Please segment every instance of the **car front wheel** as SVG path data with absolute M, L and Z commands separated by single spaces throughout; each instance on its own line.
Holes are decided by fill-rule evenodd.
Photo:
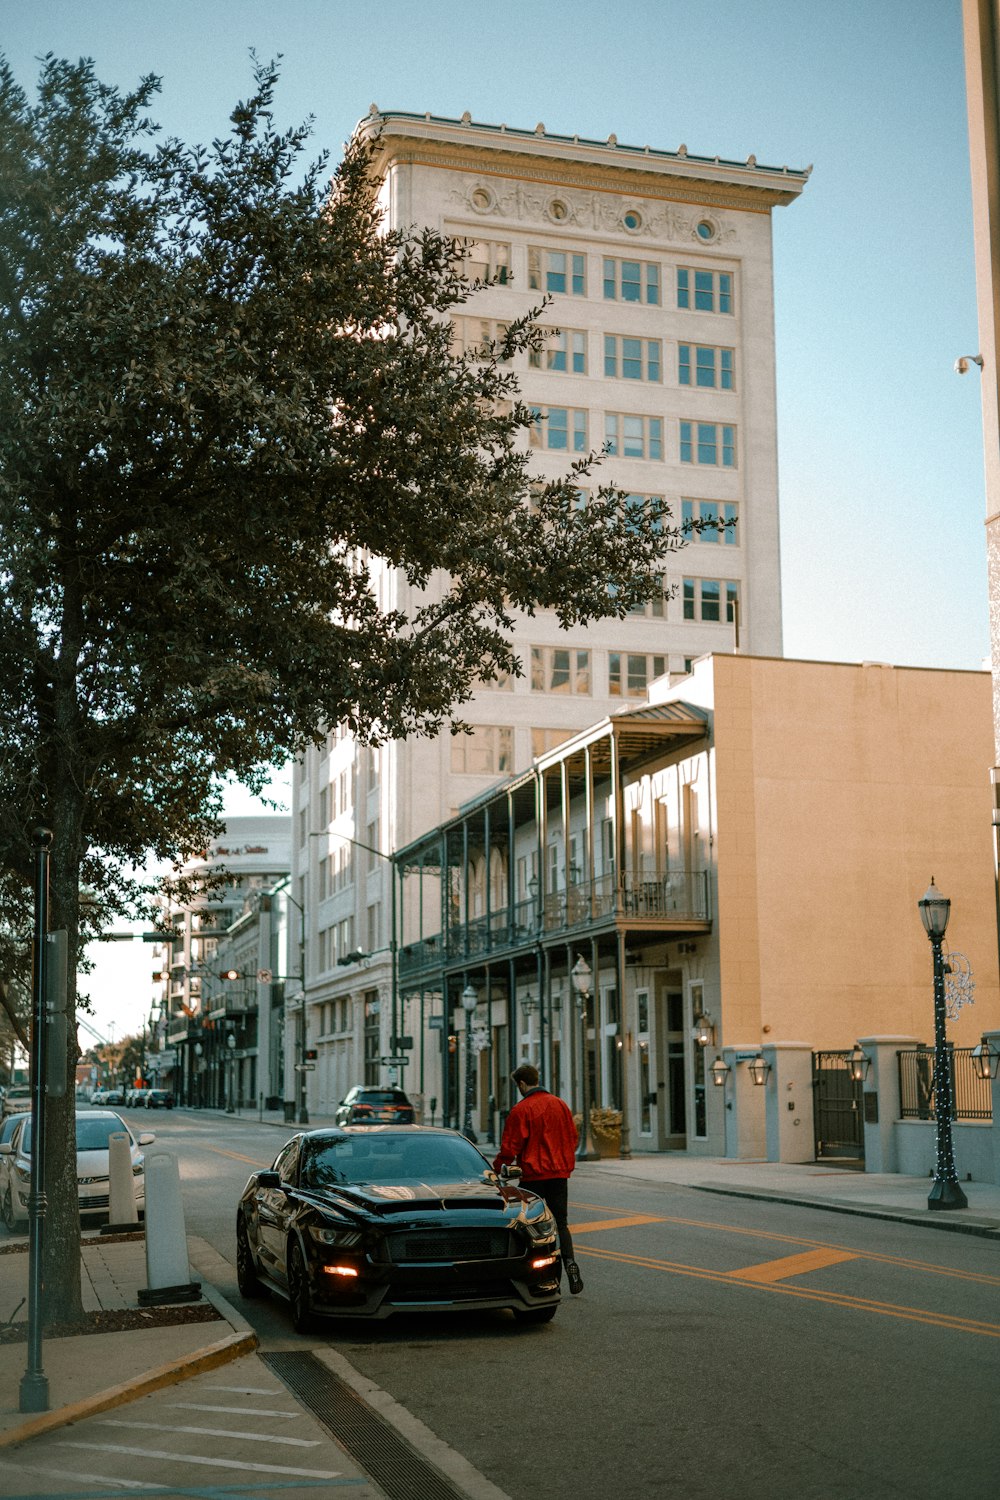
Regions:
M 287 1275 L 293 1327 L 297 1333 L 308 1333 L 312 1327 L 312 1311 L 307 1272 L 301 1248 L 297 1241 L 292 1241 L 288 1250 Z
M 241 1296 L 249 1299 L 263 1296 L 267 1292 L 257 1274 L 249 1241 L 249 1236 L 245 1220 L 241 1213 L 237 1221 L 236 1240 L 236 1261 L 238 1286 Z

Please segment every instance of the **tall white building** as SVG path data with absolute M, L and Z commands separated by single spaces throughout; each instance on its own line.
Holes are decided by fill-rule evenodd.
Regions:
M 386 856 L 579 729 L 632 702 L 641 703 L 653 678 L 682 676 L 698 656 L 732 650 L 780 656 L 781 630 L 771 210 L 799 196 L 809 172 L 655 149 L 522 130 L 373 109 L 358 131 L 375 137 L 387 226 L 426 226 L 469 242 L 469 272 L 498 280 L 455 311 L 455 345 L 470 349 L 549 295 L 552 335 L 541 354 L 518 357 L 521 394 L 544 415 L 533 438 L 535 471 L 547 479 L 563 475 L 574 456 L 609 445 L 601 476 L 637 498 L 664 498 L 678 523 L 689 518 L 730 523 L 706 532 L 668 560 L 663 595 L 630 616 L 564 633 L 550 610 L 516 623 L 523 675 L 479 693 L 461 712 L 473 734 L 398 742 L 374 752 L 335 732 L 298 764 L 293 781 L 293 892 L 305 916 L 305 1015 L 295 1019 L 293 996 L 287 997 L 298 1046 L 317 1050 L 316 1071 L 308 1075 L 308 1108 L 324 1114 L 353 1082 L 397 1077 L 411 1094 L 430 1097 L 438 1083 L 383 1063 L 408 1033 L 403 1007 L 393 1026 L 393 880 Z M 378 581 L 386 607 L 409 607 L 406 582 L 387 570 Z

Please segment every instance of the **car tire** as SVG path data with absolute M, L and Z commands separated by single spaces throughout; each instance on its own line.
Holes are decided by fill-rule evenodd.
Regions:
M 558 1311 L 559 1303 L 543 1307 L 525 1310 L 515 1308 L 514 1315 L 518 1323 L 529 1325 L 538 1325 L 550 1322 Z
M 15 1233 L 17 1229 L 17 1221 L 14 1215 L 11 1189 L 9 1184 L 5 1191 L 0 1209 L 5 1227 L 11 1233 Z
M 307 1272 L 301 1248 L 296 1239 L 289 1243 L 287 1255 L 287 1278 L 293 1328 L 297 1333 L 304 1334 L 311 1331 L 313 1322 L 311 1302 Z
M 266 1289 L 258 1277 L 249 1240 L 249 1236 L 244 1218 L 241 1213 L 237 1220 L 236 1235 L 236 1263 L 238 1288 L 242 1297 L 249 1299 L 258 1298 L 266 1295 Z

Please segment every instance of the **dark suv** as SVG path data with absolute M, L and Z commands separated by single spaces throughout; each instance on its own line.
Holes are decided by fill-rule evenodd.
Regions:
M 415 1124 L 415 1110 L 403 1090 L 389 1086 L 365 1085 L 351 1088 L 345 1098 L 338 1106 L 335 1113 L 336 1125 L 391 1125 Z
M 168 1090 L 156 1088 L 147 1090 L 144 1104 L 148 1109 L 163 1108 L 171 1109 L 174 1105 L 174 1094 Z

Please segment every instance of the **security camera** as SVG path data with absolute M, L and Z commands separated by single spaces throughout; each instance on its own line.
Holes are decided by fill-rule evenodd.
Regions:
M 958 358 L 955 362 L 954 369 L 956 374 L 963 375 L 968 372 L 970 363 L 976 364 L 981 370 L 983 367 L 983 359 L 982 355 L 978 354 L 974 356 L 963 356 Z

